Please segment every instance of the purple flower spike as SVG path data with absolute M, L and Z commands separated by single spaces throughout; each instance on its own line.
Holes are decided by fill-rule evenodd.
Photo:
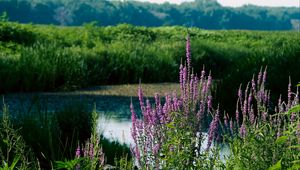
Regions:
M 188 34 L 186 41 L 186 57 L 187 61 L 188 71 L 190 70 L 191 64 L 190 66 L 191 62 L 191 54 L 190 45 L 191 47 L 190 42 L 190 37 Z
M 262 85 L 264 85 L 266 81 L 267 73 L 267 66 L 264 71 L 262 83 Z
M 211 109 L 212 107 L 212 96 L 210 95 L 208 96 L 207 105 L 208 109 Z
M 219 116 L 219 110 L 217 109 L 216 113 L 213 120 L 210 125 L 208 134 L 208 138 L 207 149 L 208 151 L 211 146 L 212 142 L 214 139 L 217 133 L 218 128 Z
M 255 117 L 253 108 L 251 108 L 249 113 L 250 115 L 250 123 L 253 124 L 255 123 Z
M 228 114 L 225 114 L 224 117 L 224 124 L 227 129 L 228 127 L 228 116 L 229 118 Z
M 296 135 L 298 139 L 298 143 L 300 143 L 300 122 L 298 122 L 297 126 Z
M 183 91 L 184 84 L 183 83 L 183 75 L 184 77 L 183 72 L 183 66 L 184 65 L 180 64 L 179 73 L 179 78 L 180 86 L 180 90 Z
M 281 136 L 281 132 L 279 127 L 277 134 L 277 138 L 279 138 Z
M 263 112 L 262 117 L 263 122 L 266 122 L 267 118 L 267 112 Z
M 254 74 L 251 82 L 253 92 L 257 91 L 256 90 L 256 86 L 254 76 Z
M 196 75 L 194 78 L 193 96 L 193 100 L 195 103 L 198 98 L 198 85 L 199 81 Z
M 80 158 L 81 154 L 80 146 L 78 145 L 77 149 L 76 150 L 75 156 L 76 158 Z
M 160 147 L 160 144 L 156 144 L 153 148 L 153 152 L 155 156 L 159 151 Z
M 230 120 L 230 131 L 232 135 L 234 131 L 233 127 L 234 129 L 233 125 L 234 127 L 233 122 L 234 121 Z
M 239 124 L 239 112 L 238 107 L 238 103 L 237 101 L 236 110 L 236 119 L 238 126 Z
M 241 127 L 240 128 L 240 135 L 243 139 L 247 134 L 247 132 L 245 124 L 243 123 Z
M 288 91 L 288 108 L 292 107 L 291 106 L 291 98 L 292 94 L 291 89 L 291 80 L 289 77 Z
M 203 68 L 201 72 L 200 82 L 201 86 L 203 82 L 204 82 L 205 72 L 205 67 L 203 65 Z
M 93 159 L 94 157 L 94 148 L 92 143 L 90 143 L 90 147 L 89 154 L 90 159 Z
M 259 74 L 258 73 L 257 85 L 259 89 L 260 87 L 260 86 L 262 75 L 262 69 L 261 67 Z
M 293 113 L 292 112 L 290 120 L 291 122 L 295 122 L 296 120 L 296 115 L 297 114 Z

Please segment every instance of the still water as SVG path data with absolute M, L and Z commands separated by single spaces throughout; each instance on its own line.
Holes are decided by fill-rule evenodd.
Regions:
M 137 113 L 140 114 L 139 109 L 139 103 L 136 94 L 137 85 L 120 85 L 118 86 L 103 86 L 96 88 L 85 90 L 70 92 L 40 93 L 21 93 L 4 95 L 4 103 L 8 106 L 10 113 L 29 113 L 33 111 L 52 112 L 58 111 L 68 106 L 84 105 L 88 111 L 92 111 L 94 108 L 99 113 L 98 126 L 98 130 L 107 138 L 111 140 L 116 140 L 121 143 L 125 143 L 129 145 L 133 143 L 131 136 L 131 121 L 130 119 L 131 115 L 129 106 L 132 100 Z M 178 88 L 178 86 L 173 84 L 162 84 L 146 85 L 148 91 L 153 92 L 157 89 L 162 89 L 169 90 Z M 227 155 L 228 151 L 228 147 L 223 147 L 221 155 Z M 145 97 L 149 99 L 153 104 L 153 97 L 149 94 L 145 93 Z M 206 146 L 207 141 L 205 140 L 202 146 Z M 3 103 L 1 101 L 0 108 L 2 110 Z M 164 92 L 160 90 L 160 94 L 164 94 Z M 207 136 L 205 132 L 203 136 Z

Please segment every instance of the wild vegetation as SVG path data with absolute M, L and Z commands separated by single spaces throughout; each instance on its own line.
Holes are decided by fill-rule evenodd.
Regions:
M 285 30 L 300 29 L 300 15 L 299 6 L 286 8 L 282 7 L 273 8 L 269 7 L 262 7 L 250 5 L 237 8 L 225 7 L 221 6 L 216 0 L 196 0 L 193 2 L 187 2 L 180 5 L 167 3 L 161 4 L 147 3 L 129 0 L 76 0 L 78 1 L 62 0 L 0 0 L 0 13 L 7 12 L 8 16 L 11 21 L 17 21 L 23 23 L 48 24 L 60 25 L 77 26 L 94 21 L 103 26 L 114 25 L 125 23 L 141 26 L 172 26 L 177 25 L 191 27 L 197 27 L 207 29 L 239 29 L 262 30 Z
M 185 27 L 162 27 L 152 28 L 140 27 L 124 24 L 116 26 L 98 27 L 91 23 L 81 27 L 63 27 L 22 24 L 1 21 L 0 26 L 0 93 L 15 92 L 69 90 L 98 85 L 137 83 L 141 79 L 143 83 L 178 82 L 178 69 L 182 57 L 185 53 L 183 42 L 187 31 Z M 193 51 L 192 64 L 194 74 L 200 75 L 204 65 L 206 72 L 211 72 L 215 79 L 214 86 L 216 90 L 213 95 L 224 109 L 234 112 L 235 101 L 226 99 L 234 97 L 240 83 L 246 83 L 253 74 L 259 72 L 262 66 L 267 66 L 269 71 L 268 82 L 273 85 L 269 87 L 275 96 L 272 100 L 273 103 L 284 91 L 289 76 L 293 77 L 292 84 L 296 83 L 300 76 L 298 69 L 300 52 L 300 39 L 299 32 L 230 31 L 209 31 L 196 28 L 189 28 Z
M 212 75 L 206 75 L 204 69 L 199 77 L 195 76 L 191 68 L 191 60 L 190 41 L 188 36 L 186 48 L 186 62 L 180 65 L 179 71 L 180 93 L 179 97 L 173 92 L 165 95 L 165 102 L 161 103 L 159 94 L 155 94 L 155 103 L 150 104 L 149 100 L 144 101 L 143 92 L 140 86 L 138 90 L 140 105 L 142 112 L 142 117 L 138 120 L 132 104 L 131 106 L 132 120 L 132 136 L 134 140 L 134 144 L 131 149 L 133 154 L 136 165 L 139 169 L 299 169 L 300 116 L 299 91 L 293 92 L 291 82 L 289 84 L 287 90 L 288 99 L 285 102 L 280 96 L 277 107 L 271 106 L 270 99 L 271 92 L 265 87 L 267 76 L 267 71 L 260 70 L 257 76 L 253 76 L 252 80 L 246 85 L 245 91 L 240 87 L 237 93 L 236 113 L 232 117 L 218 106 L 214 109 L 212 105 L 211 87 L 212 81 Z M 230 150 L 229 154 L 223 158 L 220 155 L 220 148 L 228 146 Z M 210 122 L 209 128 L 207 134 L 203 133 L 207 122 Z
M 39 105 L 33 105 L 32 111 L 12 112 L 11 114 L 6 104 L 4 102 L 3 109 L 0 113 L 2 117 L 0 127 L 0 134 L 1 138 L 0 145 L 1 167 L 9 166 L 12 169 L 36 169 L 41 168 L 43 169 L 60 168 L 64 169 L 66 165 L 61 166 L 62 161 L 73 160 L 74 155 L 79 156 L 75 151 L 79 148 L 86 149 L 86 152 L 94 152 L 94 150 L 99 149 L 99 152 L 97 156 L 102 156 L 102 162 L 109 164 L 115 164 L 115 159 L 119 159 L 126 155 L 130 158 L 128 145 L 113 141 L 102 136 L 97 126 L 97 118 L 99 113 L 91 110 L 87 109 L 85 105 L 81 103 L 74 103 L 70 105 L 65 105 L 64 109 L 53 113 L 43 109 L 38 109 Z M 93 160 L 82 160 L 86 165 L 88 170 L 91 164 L 95 164 L 96 158 Z M 86 153 L 82 153 L 82 156 L 88 157 Z M 72 161 L 68 163 L 70 164 L 66 166 L 72 166 Z M 103 152 L 106 153 L 104 158 Z
M 203 68 L 199 77 L 193 72 L 190 41 L 188 36 L 186 46 L 186 60 L 179 65 L 179 77 L 180 91 L 178 96 L 175 91 L 166 95 L 163 103 L 158 93 L 154 95 L 155 101 L 152 105 L 149 100 L 144 100 L 142 87 L 137 88 L 142 114 L 138 119 L 132 104 L 130 107 L 132 115 L 132 136 L 135 143 L 131 146 L 132 160 L 125 156 L 121 158 L 116 158 L 115 167 L 122 169 L 242 169 L 299 169 L 300 161 L 299 145 L 300 141 L 300 120 L 299 89 L 293 92 L 293 85 L 289 79 L 287 89 L 287 99 L 279 98 L 275 106 L 270 101 L 272 92 L 266 87 L 267 81 L 267 69 L 262 69 L 252 79 L 249 83 L 240 85 L 236 95 L 236 111 L 231 115 L 219 106 L 215 107 L 212 103 L 212 89 L 213 79 L 211 73 L 207 74 Z M 56 121 L 59 126 L 53 126 L 60 129 L 68 136 L 76 136 L 75 141 L 78 142 L 77 146 L 69 145 L 67 140 L 63 140 L 62 144 L 66 144 L 59 151 L 70 151 L 73 155 L 52 159 L 42 154 L 42 158 L 49 158 L 50 166 L 59 169 L 102 169 L 107 166 L 105 159 L 105 152 L 102 148 L 100 138 L 95 127 L 96 114 L 80 114 L 73 114 L 82 109 L 67 110 L 54 116 L 55 122 L 48 118 L 44 121 L 43 117 L 34 116 L 30 120 L 41 119 L 33 124 L 40 126 L 39 123 L 52 126 Z M 1 142 L 0 147 L 2 164 L 0 169 L 35 169 L 42 166 L 41 156 L 34 160 L 34 145 L 27 148 L 29 139 L 37 139 L 30 137 L 26 139 L 27 132 L 20 136 L 11 123 L 15 115 L 10 117 L 5 106 L 2 113 L 3 118 L 0 125 Z M 219 151 L 223 147 L 229 147 L 230 153 L 222 158 Z M 80 134 L 89 136 L 83 142 L 78 138 Z M 51 128 L 48 138 L 51 144 L 51 132 Z M 76 129 L 73 133 L 67 129 Z M 87 119 L 79 118 L 87 115 Z M 39 131 L 44 128 L 34 128 Z M 20 120 L 26 123 L 31 121 Z M 19 130 L 24 130 L 25 125 Z M 58 139 L 64 139 L 63 135 Z M 69 127 L 67 122 L 72 123 Z

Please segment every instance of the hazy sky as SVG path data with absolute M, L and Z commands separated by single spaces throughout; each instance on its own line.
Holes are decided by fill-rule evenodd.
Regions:
M 300 0 L 218 0 L 218 2 L 224 6 L 231 6 L 235 7 L 240 6 L 247 4 L 252 4 L 262 6 L 293 6 L 300 7 Z M 159 3 L 168 2 L 172 3 L 176 3 L 178 4 L 182 2 L 189 1 L 193 1 L 191 0 L 138 0 L 141 1 L 145 1 Z

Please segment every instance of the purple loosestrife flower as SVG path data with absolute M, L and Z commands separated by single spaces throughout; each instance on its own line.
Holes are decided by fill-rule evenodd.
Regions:
M 80 146 L 78 145 L 77 149 L 76 150 L 75 156 L 76 158 L 80 158 L 81 154 Z
M 188 69 L 188 73 L 189 73 L 191 66 L 191 47 L 190 49 L 191 46 L 190 41 L 190 37 L 188 34 L 186 41 L 186 56 Z
M 203 65 L 203 68 L 201 72 L 200 83 L 198 83 L 202 86 L 203 83 L 205 78 L 205 68 Z
M 172 107 L 172 100 L 170 94 L 166 94 L 165 96 L 167 108 L 167 113 L 171 112 L 172 110 L 171 111 Z
M 243 119 L 246 119 L 247 107 L 247 97 L 249 85 L 249 84 L 248 82 L 245 92 L 245 96 L 243 108 L 243 113 L 242 111 L 243 115 Z
M 186 66 L 184 67 L 183 68 L 183 77 L 182 75 L 183 79 L 183 85 L 185 88 L 185 86 L 187 82 L 187 70 Z
M 157 120 L 153 120 L 151 114 L 152 109 L 151 111 L 151 105 L 149 99 L 147 99 L 146 102 L 146 108 L 143 115 L 144 117 L 144 122 L 147 126 L 147 124 L 152 122 Z
M 265 104 L 268 105 L 269 105 L 270 101 L 270 90 L 267 95 L 266 101 Z
M 292 112 L 290 120 L 291 122 L 295 122 L 296 120 L 296 115 L 297 114 L 293 113 Z
M 263 87 L 265 83 L 266 83 L 267 73 L 267 66 L 264 71 L 262 83 Z
M 173 95 L 173 111 L 177 111 L 181 108 L 178 107 L 180 107 L 176 92 L 174 90 Z
M 241 106 L 243 101 L 242 94 L 241 84 L 238 91 L 238 100 L 239 100 L 241 104 Z
M 214 139 L 217 133 L 218 128 L 219 116 L 219 111 L 217 108 L 216 113 L 213 120 L 210 125 L 208 133 L 208 138 L 207 149 L 208 151 L 211 146 L 212 142 Z
M 255 117 L 253 108 L 251 108 L 249 113 L 250 115 L 250 123 L 253 125 L 255 122 Z
M 262 117 L 262 121 L 265 122 L 266 122 L 267 118 L 267 112 L 263 112 Z
M 101 166 L 104 166 L 105 162 L 105 158 L 102 147 L 101 147 L 99 151 L 99 162 Z
M 278 112 L 281 113 L 284 111 L 281 98 L 281 96 L 280 94 L 278 101 Z
M 93 159 L 94 157 L 94 148 L 92 143 L 90 143 L 89 154 L 90 159 Z
M 254 94 L 256 92 L 256 88 L 255 79 L 254 80 L 255 76 L 253 74 L 253 77 L 251 81 L 251 84 L 253 92 Z
M 189 86 L 190 92 L 190 97 L 189 95 L 190 99 L 194 100 L 193 99 L 194 85 L 194 81 L 193 74 L 191 74 L 190 85 L 189 83 L 190 88 Z
M 197 115 L 197 121 L 201 121 L 203 119 L 204 115 L 204 110 L 203 112 L 204 108 L 203 109 L 204 106 L 202 105 L 204 104 L 200 105 L 200 107 L 198 111 L 196 117 Z
M 167 107 L 166 102 L 163 107 L 163 114 L 167 114 L 167 110 L 168 112 Z
M 243 110 L 242 114 L 243 112 L 243 119 L 246 119 L 247 107 L 247 98 L 245 98 L 244 103 Z
M 235 113 L 237 123 L 239 126 L 239 113 L 238 106 L 238 102 L 237 100 L 236 109 L 236 115 Z
M 194 78 L 193 96 L 193 100 L 196 104 L 196 100 L 198 99 L 198 85 L 199 81 L 196 75 Z
M 209 74 L 206 87 L 206 93 L 209 92 L 212 82 L 211 72 L 210 74 L 209 72 Z
M 296 135 L 298 140 L 298 144 L 300 144 L 300 120 L 297 125 Z
M 281 135 L 281 131 L 279 127 L 277 133 L 277 137 L 278 139 Z
M 228 113 L 224 115 L 224 124 L 227 129 L 228 127 L 228 116 L 229 118 Z
M 252 98 L 252 94 L 251 91 L 248 97 L 248 113 L 252 112 L 251 111 L 251 106 Z
M 234 125 L 232 120 L 230 120 L 230 131 L 232 135 L 234 131 Z
M 262 75 L 262 68 L 261 68 L 258 75 L 257 84 L 258 88 L 260 88 L 260 86 Z
M 153 148 L 153 151 L 152 151 L 154 155 L 158 154 L 158 153 L 160 149 L 160 144 L 155 144 Z
M 207 83 L 203 82 L 202 85 L 202 90 L 201 97 L 205 98 L 203 97 L 205 97 L 207 88 L 206 87 Z
M 179 76 L 180 90 L 183 91 L 184 84 L 183 83 L 183 75 L 184 77 L 183 70 L 183 66 L 184 65 L 180 64 L 179 72 Z
M 286 107 L 290 108 L 291 106 L 291 98 L 292 94 L 291 89 L 291 80 L 289 76 L 288 92 L 288 106 Z
M 210 94 L 208 97 L 207 104 L 208 109 L 209 111 L 212 107 L 212 96 Z
M 247 134 L 247 132 L 245 124 L 243 123 L 240 128 L 240 135 L 243 139 Z

